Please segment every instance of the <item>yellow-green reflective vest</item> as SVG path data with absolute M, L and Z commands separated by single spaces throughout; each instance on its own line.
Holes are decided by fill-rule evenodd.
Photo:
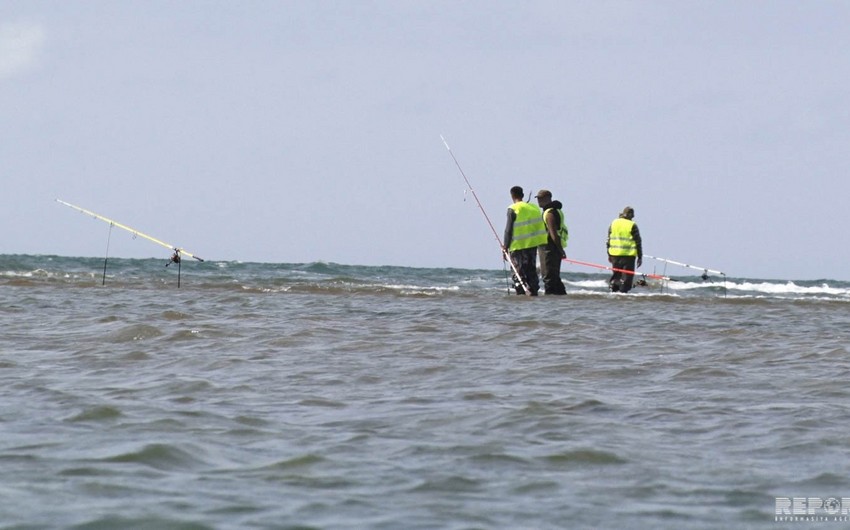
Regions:
M 610 229 L 608 254 L 614 256 L 637 256 L 637 246 L 631 234 L 632 229 L 635 223 L 633 221 L 623 218 L 618 218 L 612 222 Z
M 514 210 L 516 217 L 513 224 L 512 240 L 508 251 L 513 251 L 536 247 L 547 244 L 547 231 L 539 207 L 521 201 L 511 205 L 510 208 Z
M 558 232 L 560 237 L 561 243 L 561 248 L 566 248 L 569 235 L 568 234 L 568 230 L 565 223 L 565 217 L 563 211 L 559 209 L 555 210 L 558 214 L 560 219 L 559 228 Z M 553 209 L 549 208 L 544 212 L 544 216 Z

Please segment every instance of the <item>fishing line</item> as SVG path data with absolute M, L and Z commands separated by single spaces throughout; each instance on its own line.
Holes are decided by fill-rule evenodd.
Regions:
M 666 262 L 663 266 L 663 270 L 662 270 L 661 274 L 666 276 L 667 274 L 667 266 Z M 662 295 L 664 292 L 665 284 L 663 281 L 661 284 L 661 291 Z M 653 268 L 653 272 L 656 272 L 656 268 L 654 266 Z
M 106 253 L 104 261 L 103 273 L 102 278 L 102 286 L 105 285 L 105 281 L 109 251 L 111 236 L 113 225 L 114 224 L 110 223 L 107 241 L 106 249 Z
M 503 261 L 503 271 L 505 279 L 506 285 L 506 289 L 508 294 L 511 294 L 511 292 L 513 285 L 510 278 L 510 275 L 506 266 L 506 264 L 504 260 Z
M 464 180 L 470 193 L 471 193 L 490 228 L 495 238 L 504 257 L 511 267 L 517 279 L 520 283 L 526 295 L 531 296 L 532 294 L 530 288 L 520 274 L 516 265 L 507 250 L 506 251 L 501 239 L 476 194 L 455 156 L 444 137 L 440 135 L 443 142 Z
M 608 266 L 566 258 L 562 258 L 562 260 L 571 263 L 588 266 L 611 271 L 624 273 L 634 275 L 632 276 L 640 275 L 654 279 L 669 281 L 674 281 L 669 277 L 661 275 L 638 272 L 625 269 L 616 268 Z

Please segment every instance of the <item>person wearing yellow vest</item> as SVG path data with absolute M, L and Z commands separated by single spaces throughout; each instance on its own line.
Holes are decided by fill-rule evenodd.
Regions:
M 547 235 L 540 208 L 523 200 L 524 192 L 520 186 L 513 186 L 510 191 L 512 202 L 507 211 L 507 222 L 504 234 L 504 250 L 513 262 L 521 278 L 517 278 L 516 274 L 513 275 L 514 285 L 517 294 L 526 294 L 523 286 L 523 282 L 527 285 L 532 296 L 537 296 L 539 289 L 539 279 L 537 271 L 537 247 L 546 243 Z
M 552 194 L 549 190 L 541 189 L 536 196 L 538 204 L 543 211 L 543 218 L 547 231 L 547 240 L 545 244 L 538 247 L 541 274 L 546 295 L 565 295 L 566 291 L 560 276 L 560 268 L 562 259 L 566 258 L 565 248 L 568 238 L 568 234 L 561 202 L 552 200 Z
M 622 212 L 611 224 L 608 231 L 607 245 L 609 261 L 614 269 L 620 269 L 628 271 L 633 271 L 642 265 L 642 240 L 637 226 L 633 220 L 635 213 L 633 207 L 627 206 Z M 626 293 L 630 291 L 633 285 L 634 275 L 624 272 L 614 271 L 609 281 L 610 291 Z

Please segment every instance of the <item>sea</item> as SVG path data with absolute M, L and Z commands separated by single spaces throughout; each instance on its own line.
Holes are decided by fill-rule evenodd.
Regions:
M 563 266 L 566 297 L 512 295 L 506 271 L 308 263 L 256 263 L 153 259 L 86 258 L 37 255 L 0 255 L 0 529 L 175 529 L 711 529 L 850 528 L 850 282 L 827 279 L 809 281 L 708 276 L 667 269 L 670 280 L 653 280 L 627 294 L 608 293 L 605 271 Z

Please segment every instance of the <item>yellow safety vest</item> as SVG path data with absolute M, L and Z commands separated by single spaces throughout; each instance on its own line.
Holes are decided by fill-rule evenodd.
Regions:
M 513 224 L 512 240 L 508 251 L 513 251 L 537 247 L 547 243 L 547 231 L 539 207 L 521 201 L 511 205 L 510 208 L 514 210 L 516 217 Z
M 614 256 L 637 256 L 637 247 L 631 233 L 632 229 L 635 224 L 633 221 L 623 218 L 618 218 L 612 222 L 610 229 L 608 254 Z
M 559 215 L 560 220 L 558 232 L 561 242 L 561 247 L 566 249 L 569 235 L 568 234 L 568 230 L 565 224 L 565 218 L 564 214 L 562 210 L 558 209 L 559 210 L 555 210 Z M 544 216 L 553 209 L 549 208 L 544 212 Z

